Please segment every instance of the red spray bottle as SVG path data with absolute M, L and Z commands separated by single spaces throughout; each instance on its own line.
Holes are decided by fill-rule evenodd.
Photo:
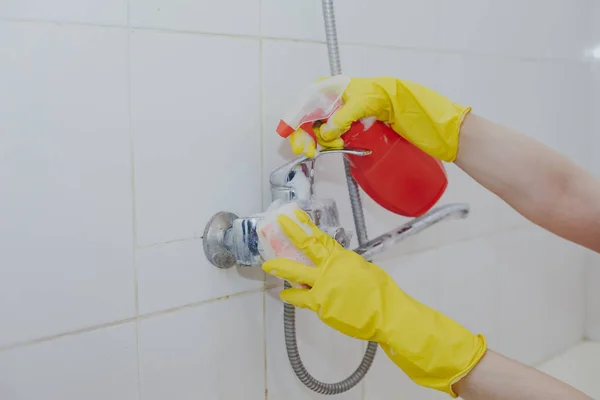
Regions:
M 393 213 L 408 217 L 416 217 L 425 213 L 434 206 L 443 194 L 447 186 L 447 177 L 442 162 L 428 155 L 396 133 L 393 129 L 383 122 L 366 119 L 354 123 L 342 137 L 345 147 L 370 150 L 371 154 L 364 157 L 345 155 L 350 162 L 352 175 L 362 189 L 378 204 Z M 343 76 L 335 76 L 313 84 L 287 116 L 280 120 L 277 131 L 280 136 L 287 138 L 295 131 L 300 128 L 316 142 L 316 137 L 312 128 L 316 122 L 325 122 L 342 104 L 342 95 L 350 82 L 350 78 Z

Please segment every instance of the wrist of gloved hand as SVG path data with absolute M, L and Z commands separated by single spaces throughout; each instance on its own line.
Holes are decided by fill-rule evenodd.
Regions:
M 379 344 L 389 358 L 417 384 L 444 392 L 456 398 L 457 396 L 452 387 L 475 367 L 484 355 L 487 349 L 487 344 L 484 335 L 475 335 L 453 320 L 410 297 L 400 290 L 391 297 L 399 297 L 395 302 L 396 307 L 387 307 L 392 314 L 396 308 L 403 317 L 391 316 L 386 318 L 387 322 L 382 330 Z M 411 323 L 407 321 L 419 321 L 419 324 Z

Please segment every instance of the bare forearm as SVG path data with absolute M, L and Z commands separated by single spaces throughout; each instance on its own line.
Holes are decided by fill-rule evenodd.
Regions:
M 456 164 L 482 185 L 496 194 L 522 215 L 536 224 L 562 237 L 596 251 L 600 252 L 600 181 L 552 149 L 534 140 L 505 127 L 493 123 L 475 115 L 471 115 L 466 118 L 461 131 L 458 154 Z
M 590 400 L 591 398 L 570 386 L 528 366 L 502 356 L 489 350 L 478 365 L 464 378 L 453 386 L 458 395 L 465 400 L 520 400 L 524 399 L 533 400 L 561 400 L 565 399 L 574 400 Z

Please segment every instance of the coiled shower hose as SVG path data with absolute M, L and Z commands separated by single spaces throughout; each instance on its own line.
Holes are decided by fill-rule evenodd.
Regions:
M 295 307 L 290 304 L 284 303 L 284 331 L 287 354 L 293 370 L 300 381 L 312 390 L 320 394 L 331 395 L 339 394 L 348 391 L 358 384 L 364 377 L 373 363 L 378 346 L 377 342 L 369 342 L 362 361 L 356 370 L 345 380 L 335 383 L 324 383 L 314 378 L 304 366 L 299 353 L 296 336 L 295 317 Z M 331 74 L 336 75 L 341 74 L 341 65 L 337 37 L 333 0 L 322 0 L 324 22 Z M 347 184 L 359 246 L 368 242 L 366 226 L 360 195 L 357 184 L 351 175 L 349 162 L 344 157 L 344 164 Z M 285 287 L 290 289 L 290 285 L 286 280 Z

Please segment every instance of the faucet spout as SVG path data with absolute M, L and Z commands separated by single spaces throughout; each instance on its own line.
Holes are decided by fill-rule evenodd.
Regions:
M 312 197 L 314 193 L 313 189 L 315 165 L 316 159 L 324 155 L 331 154 L 347 154 L 359 156 L 366 156 L 372 153 L 369 150 L 347 148 L 341 149 L 323 150 L 317 153 L 314 158 L 303 156 L 290 161 L 271 172 L 269 180 L 271 188 L 272 200 L 293 201 L 298 201 L 305 200 Z M 307 181 L 306 189 L 309 193 L 298 193 L 292 182 L 297 175 L 301 175 L 301 180 Z
M 374 256 L 383 252 L 388 248 L 402 241 L 408 237 L 412 236 L 444 220 L 452 218 L 458 218 L 463 219 L 467 217 L 469 213 L 469 206 L 466 204 L 451 204 L 436 208 L 421 216 L 412 220 L 393 230 L 383 234 L 358 247 L 354 251 L 368 260 L 372 260 Z

